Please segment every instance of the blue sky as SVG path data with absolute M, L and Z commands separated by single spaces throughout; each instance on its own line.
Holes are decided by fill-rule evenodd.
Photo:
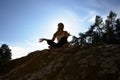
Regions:
M 32 51 L 39 50 L 47 48 L 47 46 L 46 42 L 40 43 L 38 41 L 39 38 L 43 37 L 47 38 L 51 38 L 53 34 L 56 30 L 57 29 L 57 25 L 59 22 L 63 22 L 65 26 L 65 29 L 73 35 L 78 36 L 78 33 L 81 32 L 85 32 L 94 21 L 94 17 L 97 15 L 99 15 L 105 18 L 108 14 L 110 10 L 112 10 L 118 14 L 118 17 L 120 17 L 120 1 L 118 0 L 73 0 L 0 0 L 0 42 L 1 44 L 5 43 L 9 45 L 12 50 L 13 56 L 11 57 L 16 58 L 29 54 L 28 53 Z

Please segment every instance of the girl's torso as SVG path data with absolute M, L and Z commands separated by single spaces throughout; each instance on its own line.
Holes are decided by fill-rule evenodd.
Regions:
M 58 43 L 62 37 L 65 37 L 65 31 L 61 31 L 63 32 L 57 32 L 56 36 Z

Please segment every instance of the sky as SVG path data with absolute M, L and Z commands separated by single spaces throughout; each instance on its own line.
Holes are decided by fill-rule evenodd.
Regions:
M 69 31 L 71 35 L 78 36 L 79 33 L 87 31 L 91 24 L 92 25 L 94 22 L 95 16 L 98 15 L 102 16 L 103 18 L 107 18 L 106 17 L 111 10 L 116 13 L 120 19 L 120 1 L 118 0 L 0 0 L 0 45 L 3 44 L 8 44 L 10 48 L 12 51 L 12 59 L 20 58 L 21 57 L 25 56 L 29 53 L 34 51 L 39 50 L 47 49 L 48 47 L 47 43 L 45 42 L 39 43 L 39 38 L 47 38 L 51 39 L 53 34 L 54 34 L 57 29 L 57 24 L 60 22 L 64 23 L 65 29 L 63 30 Z M 69 41 L 73 38 L 71 37 L 70 36 Z

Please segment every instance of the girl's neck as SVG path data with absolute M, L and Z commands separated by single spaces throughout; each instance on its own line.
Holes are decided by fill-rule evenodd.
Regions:
M 63 30 L 58 30 L 58 32 L 63 32 Z

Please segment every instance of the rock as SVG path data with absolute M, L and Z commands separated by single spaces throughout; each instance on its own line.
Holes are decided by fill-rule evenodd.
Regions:
M 54 49 L 51 50 L 47 49 L 40 51 L 35 51 L 30 53 L 26 56 L 18 59 L 13 60 L 8 63 L 7 64 L 0 67 L 0 80 L 120 80 L 120 49 L 120 45 L 106 45 L 102 46 L 98 46 L 82 47 L 74 47 Z

